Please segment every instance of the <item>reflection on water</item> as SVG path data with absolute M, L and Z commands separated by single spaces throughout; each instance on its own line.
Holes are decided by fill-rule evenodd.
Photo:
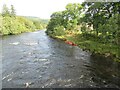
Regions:
M 91 72 L 91 75 L 94 75 L 92 76 L 93 78 L 92 79 L 93 81 L 98 83 L 102 85 L 107 83 L 114 84 L 120 86 L 120 70 L 119 72 L 120 68 L 120 63 L 114 62 L 109 58 L 106 58 L 102 56 L 98 55 L 92 55 L 90 61 L 90 67 L 88 68 Z
M 3 86 L 4 88 L 9 87 L 7 88 L 13 87 L 17 88 L 26 87 L 34 88 L 55 87 L 84 87 L 113 87 L 115 88 L 120 87 L 120 73 L 119 68 L 120 70 L 120 66 L 119 64 L 112 61 L 113 60 L 106 59 L 100 56 L 94 56 L 89 53 L 84 51 L 76 46 L 71 46 L 59 40 L 53 39 L 47 36 L 44 31 L 36 31 L 38 32 L 24 33 L 19 35 L 7 36 L 3 37 L 2 42 L 3 40 L 3 55 L 2 53 L 3 59 L 3 66 L 2 73 L 3 75 L 2 80 Z

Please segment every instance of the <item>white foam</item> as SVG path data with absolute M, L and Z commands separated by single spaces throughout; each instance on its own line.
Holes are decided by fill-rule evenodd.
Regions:
M 25 43 L 23 44 L 30 46 L 39 44 L 36 42 L 30 42 L 29 43 Z
M 12 45 L 17 45 L 21 43 L 19 42 L 14 42 L 12 43 L 8 43 Z

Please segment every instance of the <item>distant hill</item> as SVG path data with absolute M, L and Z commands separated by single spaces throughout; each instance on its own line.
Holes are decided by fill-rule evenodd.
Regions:
M 22 16 L 33 21 L 40 21 L 41 23 L 48 24 L 49 20 L 50 19 L 42 19 L 38 17 L 30 16 Z

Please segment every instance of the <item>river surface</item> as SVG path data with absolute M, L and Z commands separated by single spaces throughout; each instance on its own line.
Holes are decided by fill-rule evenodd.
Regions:
M 67 44 L 62 41 L 51 38 L 50 37 L 46 35 L 44 30 L 40 31 L 33 32 L 20 34 L 21 35 L 4 36 L 2 39 L 2 87 L 5 88 L 27 88 L 25 87 L 34 88 L 72 88 L 97 88 L 105 87 L 110 88 L 120 88 L 120 64 L 118 63 L 112 62 L 112 60 L 106 59 L 104 57 L 92 55 L 88 52 L 84 51 L 76 46 L 71 46 Z

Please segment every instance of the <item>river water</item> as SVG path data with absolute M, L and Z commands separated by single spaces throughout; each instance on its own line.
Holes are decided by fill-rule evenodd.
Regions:
M 120 64 L 112 61 L 103 57 L 95 55 L 94 56 L 89 53 L 84 51 L 76 46 L 71 46 L 59 40 L 53 39 L 46 35 L 44 30 L 33 32 L 28 33 L 24 33 L 19 35 L 5 36 L 2 39 L 2 87 L 5 88 L 23 88 L 27 87 L 32 88 L 50 88 L 48 87 L 57 88 L 72 88 L 70 87 L 77 88 L 99 88 L 103 87 L 112 88 L 120 88 Z

